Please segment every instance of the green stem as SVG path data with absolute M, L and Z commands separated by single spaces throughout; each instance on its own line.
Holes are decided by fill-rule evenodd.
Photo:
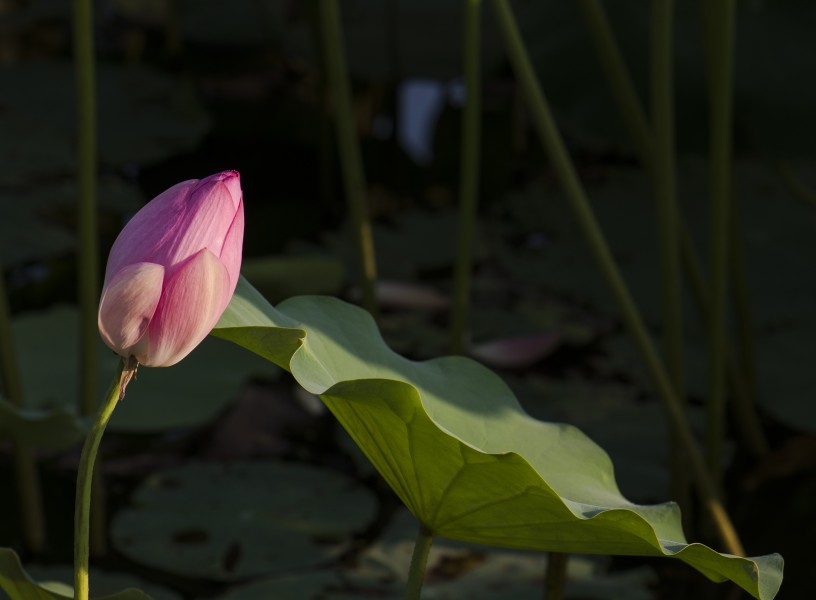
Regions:
M 35 553 L 42 553 L 46 538 L 46 528 L 42 502 L 42 495 L 35 458 L 32 449 L 27 444 L 16 442 L 13 447 L 18 498 L 22 518 L 23 534 L 27 549 Z M 3 385 L 3 391 L 9 402 L 19 408 L 24 408 L 24 394 L 14 342 L 4 272 L 0 264 L 0 379 Z
M 567 577 L 569 554 L 554 552 L 549 552 L 545 577 L 545 600 L 563 600 L 567 581 Z
M 465 0 L 464 68 L 466 99 L 462 120 L 460 188 L 460 204 L 455 272 L 455 287 L 451 329 L 451 351 L 455 354 L 463 354 L 465 347 L 465 336 L 469 311 L 474 231 L 477 212 L 481 146 L 481 97 L 479 48 L 480 44 L 480 22 L 481 0 Z
M 681 263 L 680 220 L 676 194 L 675 143 L 672 45 L 674 0 L 652 0 L 651 51 L 651 94 L 653 138 L 652 179 L 656 200 L 658 228 L 663 329 L 666 364 L 674 389 L 681 404 L 685 407 L 683 312 L 682 300 L 683 296 Z M 684 517 L 690 506 L 686 466 L 683 448 L 672 429 L 670 448 L 673 496 L 684 509 Z
M 648 171 L 652 172 L 652 148 L 654 144 L 649 124 L 626 65 L 611 28 L 602 3 L 598 0 L 578 0 L 596 49 L 596 53 L 619 110 L 632 139 L 641 162 Z
M 523 43 L 514 17 L 507 0 L 492 0 L 511 62 L 526 97 L 540 137 L 550 159 L 551 165 L 560 180 L 591 250 L 617 302 L 624 321 L 634 339 L 666 411 L 689 458 L 693 476 L 704 503 L 718 529 L 719 535 L 730 553 L 744 555 L 738 535 L 719 499 L 717 489 L 707 470 L 705 462 L 696 444 L 692 432 L 668 375 L 654 347 L 650 336 L 616 264 L 596 219 L 562 140 Z
M 650 174 L 654 185 L 656 178 L 653 156 L 653 142 L 643 107 L 642 107 L 601 3 L 597 0 L 580 0 L 597 53 L 617 106 L 627 126 L 641 164 Z M 758 426 L 759 421 L 754 405 L 747 395 L 736 362 L 733 358 L 736 352 L 732 349 L 729 353 L 729 378 L 736 398 L 737 422 L 742 431 L 742 435 L 756 454 L 766 454 L 768 445 L 763 432 Z M 709 300 L 700 259 L 696 254 L 687 226 L 680 224 L 680 239 L 682 260 L 698 311 L 707 328 L 710 318 Z
M 703 2 L 710 105 L 710 149 L 711 244 L 710 291 L 709 353 L 707 411 L 707 455 L 709 466 L 716 479 L 717 486 L 721 484 L 725 428 L 727 341 L 727 299 L 728 287 L 732 192 L 732 116 L 734 18 L 735 0 L 719 0 L 715 2 Z
M 98 270 L 98 247 L 96 193 L 97 167 L 93 8 L 91 0 L 74 0 L 73 36 L 77 102 L 78 220 L 79 249 L 78 254 L 78 288 L 79 292 L 80 342 L 79 354 L 80 366 L 80 408 L 83 415 L 93 415 L 96 409 L 96 391 L 98 364 L 97 355 L 98 334 L 97 311 L 99 292 Z M 96 488 L 94 493 L 97 497 L 97 507 L 92 528 L 92 547 L 95 554 L 100 555 L 106 552 L 106 538 L 104 530 L 105 515 L 103 490 Z
M 430 530 L 424 525 L 420 524 L 419 531 L 415 543 L 409 570 L 408 578 L 405 596 L 405 600 L 419 600 L 423 584 L 429 555 L 433 540 L 433 536 Z
M 135 372 L 137 362 L 132 358 L 122 361 L 103 402 L 100 407 L 95 420 L 84 442 L 78 468 L 75 507 L 74 536 L 75 600 L 88 600 L 89 594 L 88 572 L 89 554 L 90 517 L 92 486 L 95 477 L 95 461 L 98 448 L 108 422 L 119 400 L 124 397 L 124 390 Z
M 363 297 L 363 305 L 375 318 L 378 313 L 375 288 L 376 266 L 370 220 L 367 205 L 367 189 L 359 144 L 355 130 L 349 79 L 347 70 L 338 0 L 321 0 L 320 6 L 324 61 L 333 98 L 338 146 L 345 190 L 358 254 L 358 265 Z

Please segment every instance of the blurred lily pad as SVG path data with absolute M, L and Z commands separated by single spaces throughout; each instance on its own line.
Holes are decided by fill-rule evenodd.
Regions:
M 371 493 L 335 471 L 298 464 L 277 462 L 237 462 L 224 464 L 195 463 L 162 472 L 146 480 L 134 495 L 132 506 L 117 513 L 112 526 L 112 539 L 116 549 L 137 562 L 176 574 L 226 581 L 314 566 L 336 557 L 347 548 L 353 533 L 367 526 L 374 517 L 376 502 Z
M 70 600 L 73 596 L 72 590 L 58 584 L 53 586 L 36 583 L 23 569 L 18 556 L 13 550 L 6 548 L 0 548 L 0 599 L 21 600 Z M 140 590 L 129 589 L 110 595 L 101 596 L 96 594 L 91 598 L 95 600 L 152 600 L 149 596 Z M 49 588 L 58 588 L 60 591 L 53 591 Z
M 113 594 L 119 590 L 130 588 L 139 590 L 149 595 L 152 600 L 183 600 L 181 595 L 154 583 L 148 582 L 128 574 L 118 573 L 91 568 L 89 575 L 89 582 L 94 595 Z M 72 566 L 42 565 L 30 565 L 27 570 L 31 576 L 44 585 L 54 586 L 58 584 L 63 586 L 70 592 L 69 596 L 73 595 L 73 581 L 74 575 Z
M 453 600 L 459 598 L 470 598 L 482 600 L 538 599 L 542 593 L 542 581 L 547 558 L 545 554 L 502 550 L 440 538 L 436 538 L 432 547 L 427 566 L 428 580 L 423 588 L 423 598 Z M 406 510 L 400 510 L 377 541 L 364 551 L 354 569 L 343 574 L 352 586 L 377 597 L 400 598 L 403 591 L 410 563 L 417 526 L 416 519 Z M 606 559 L 573 554 L 569 559 L 566 598 L 580 598 L 588 600 L 616 600 L 621 597 L 630 600 L 648 600 L 654 597 L 648 586 L 657 578 L 651 568 L 641 568 L 614 574 L 605 573 Z M 327 595 L 331 599 L 350 598 L 355 596 L 341 593 Z
M 325 595 L 327 588 L 338 588 L 343 583 L 338 574 L 332 571 L 310 571 L 299 574 L 286 575 L 279 578 L 265 580 L 234 588 L 224 596 L 220 596 L 217 600 L 287 600 L 294 599 L 307 600 L 334 597 Z
M 50 450 L 62 450 L 83 441 L 87 427 L 73 412 L 60 410 L 48 411 L 19 409 L 0 397 L 0 439 L 9 439 L 19 443 L 24 443 L 39 449 Z
M 5 267 L 33 260 L 53 257 L 73 251 L 76 246 L 75 219 L 77 200 L 76 184 L 72 181 L 64 183 L 53 183 L 5 189 L 0 190 L 0 261 Z M 135 211 L 141 206 L 141 195 L 136 187 L 115 178 L 103 178 L 98 185 L 98 203 L 101 209 L 120 214 Z
M 99 156 L 104 165 L 119 167 L 128 164 L 143 164 L 158 161 L 193 148 L 200 142 L 209 127 L 209 119 L 197 100 L 192 87 L 182 80 L 142 66 L 121 66 L 100 64 L 97 73 L 97 93 L 99 144 Z M 31 62 L 8 65 L 0 69 L 0 87 L 5 90 L 0 105 L 0 184 L 19 183 L 38 178 L 73 174 L 76 154 L 73 66 L 69 63 L 53 62 Z
M 257 284 L 257 289 L 273 303 L 294 295 L 309 294 L 337 295 L 345 282 L 345 268 L 343 263 L 335 258 L 327 256 L 273 256 L 275 257 L 251 258 L 245 259 L 242 265 L 242 273 Z
M 220 340 L 208 337 L 191 355 L 171 369 L 140 369 L 137 381 L 129 386 L 126 399 L 118 405 L 110 424 L 111 430 L 137 433 L 196 426 L 211 420 L 231 402 L 243 382 L 253 374 L 269 378 L 278 376 L 279 370 L 262 359 L 252 357 Z M 74 348 L 78 347 L 78 317 L 75 308 L 66 306 L 39 313 L 24 314 L 16 318 L 13 324 L 28 407 L 41 410 L 54 409 L 73 411 L 78 405 L 78 359 Z M 99 340 L 99 398 L 105 393 L 116 370 L 119 358 Z

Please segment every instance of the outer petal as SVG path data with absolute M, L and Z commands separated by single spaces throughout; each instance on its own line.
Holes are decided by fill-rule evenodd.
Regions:
M 230 276 L 230 296 L 234 293 L 240 274 L 240 269 L 242 260 L 242 256 L 244 229 L 245 224 L 243 202 L 241 200 L 238 207 L 233 221 L 225 238 L 220 257 Z
M 112 246 L 109 256 L 105 276 L 105 286 L 125 265 L 141 262 L 150 262 L 167 266 L 167 248 L 175 238 L 183 234 L 187 210 L 187 201 L 193 188 L 199 181 L 189 180 L 173 186 L 156 197 L 138 211 L 122 230 Z
M 212 252 L 205 248 L 197 253 L 179 268 L 165 283 L 161 300 L 148 330 L 148 346 L 146 354 L 137 357 L 138 361 L 146 366 L 170 366 L 178 362 L 188 354 L 208 335 L 228 304 L 231 297 L 229 275 L 226 268 Z
M 98 324 L 101 335 L 106 344 L 121 356 L 128 357 L 133 347 L 143 338 L 153 317 L 161 297 L 165 270 L 161 265 L 143 262 L 125 266 L 120 269 L 105 286 L 100 302 L 98 317 Z
M 221 255 L 225 239 L 236 215 L 236 205 L 241 199 L 232 197 L 235 186 L 240 191 L 238 174 L 233 170 L 202 179 L 192 190 L 187 205 L 188 209 L 180 235 L 177 235 L 167 247 L 166 264 L 175 266 L 206 247 L 216 256 Z

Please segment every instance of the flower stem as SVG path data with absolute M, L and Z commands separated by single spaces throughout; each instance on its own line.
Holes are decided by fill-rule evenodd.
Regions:
M 23 535 L 27 549 L 35 553 L 40 553 L 44 548 L 46 537 L 46 529 L 42 501 L 42 494 L 35 460 L 32 449 L 24 443 L 15 443 L 13 447 L 18 497 L 22 517 Z M 24 395 L 12 331 L 10 313 L 3 269 L 0 264 L 0 378 L 3 384 L 3 391 L 9 402 L 19 408 L 24 407 Z
M 94 422 L 84 442 L 78 469 L 75 505 L 74 538 L 75 600 L 88 600 L 89 594 L 88 572 L 91 498 L 92 484 L 94 480 L 94 468 L 97 451 L 102 437 L 109 420 L 119 400 L 124 397 L 125 388 L 135 373 L 137 363 L 133 357 L 123 360 L 100 407 Z
M 333 100 L 339 154 L 346 194 L 358 255 L 358 262 L 364 307 L 376 318 L 378 311 L 375 288 L 376 274 L 376 265 L 371 227 L 367 204 L 367 189 L 360 149 L 355 130 L 355 120 L 352 108 L 350 85 L 346 61 L 338 0 L 321 0 L 320 11 L 325 67 Z
M 689 458 L 692 473 L 705 506 L 717 527 L 718 533 L 730 554 L 745 555 L 738 535 L 719 498 L 718 491 L 708 472 L 705 461 L 697 446 L 689 424 L 666 370 L 655 349 L 647 329 L 613 257 L 568 154 L 521 38 L 516 21 L 507 0 L 492 0 L 512 66 L 524 92 L 540 137 L 550 159 L 550 163 L 559 178 L 597 263 L 615 298 L 624 321 L 634 339 L 644 363 L 650 374 L 659 397 Z
M 418 535 L 416 539 L 411 561 L 407 585 L 406 589 L 405 600 L 419 600 L 424 580 L 427 563 L 433 540 L 433 536 L 431 532 L 424 524 L 420 524 Z
M 481 94 L 479 48 L 480 44 L 480 22 L 481 0 L 466 0 L 465 7 L 464 66 L 466 98 L 462 119 L 460 188 L 460 201 L 455 272 L 455 288 L 451 327 L 451 352 L 460 355 L 465 350 L 465 337 L 470 301 L 470 283 L 472 267 L 473 242 L 478 200 L 479 169 L 481 149 Z

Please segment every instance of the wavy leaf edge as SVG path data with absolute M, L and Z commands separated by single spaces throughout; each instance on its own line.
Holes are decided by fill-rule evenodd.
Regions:
M 291 373 L 300 386 L 309 392 L 318 395 L 337 417 L 329 398 L 349 384 L 371 383 L 396 384 L 409 387 L 421 417 L 455 443 L 488 457 L 505 459 L 509 457 L 522 462 L 539 480 L 539 485 L 555 497 L 577 520 L 590 521 L 617 513 L 631 513 L 650 530 L 650 539 L 640 537 L 656 550 L 654 556 L 675 557 L 685 562 L 713 581 L 731 580 L 759 600 L 772 600 L 781 586 L 784 561 L 779 553 L 745 558 L 718 552 L 701 543 L 688 543 L 681 532 L 681 541 L 660 538 L 655 525 L 636 510 L 641 509 L 668 508 L 674 512 L 679 526 L 679 508 L 672 502 L 655 505 L 638 505 L 630 502 L 618 492 L 627 505 L 615 507 L 598 506 L 598 511 L 588 516 L 575 511 L 575 503 L 559 494 L 525 456 L 515 451 L 489 452 L 471 441 L 463 439 L 435 419 L 427 410 L 420 387 L 411 381 L 387 378 L 355 378 L 326 382 L 325 377 L 331 378 L 330 367 L 312 352 L 315 341 L 320 339 L 320 334 L 306 322 L 296 318 L 301 305 L 317 304 L 333 306 L 330 310 L 353 312 L 368 325 L 363 330 L 374 334 L 373 342 L 394 359 L 418 369 L 431 368 L 447 361 L 468 365 L 505 384 L 495 372 L 466 357 L 441 357 L 419 362 L 404 358 L 387 346 L 374 320 L 367 311 L 334 297 L 318 296 L 298 296 L 287 300 L 274 307 L 242 276 L 232 302 L 211 334 L 237 344 L 277 364 Z M 738 576 L 728 576 L 715 569 L 695 564 L 695 559 L 701 555 L 734 561 Z M 611 460 L 602 449 L 573 425 L 560 425 L 584 438 L 605 456 L 611 468 Z M 538 423 L 544 423 L 529 416 L 518 403 L 513 392 L 506 388 L 521 418 Z M 262 341 L 249 342 L 241 339 L 249 331 L 261 335 Z M 270 345 L 284 338 L 288 341 L 288 349 L 283 351 Z M 316 375 L 308 369 L 318 367 L 322 372 Z M 336 396 L 352 403 L 355 399 L 341 396 Z M 282 360 L 284 355 L 291 351 L 288 361 Z M 308 363 L 309 354 L 318 361 Z M 401 496 L 402 500 L 411 508 L 411 502 Z M 348 431 L 361 447 L 353 431 Z M 612 484 L 617 488 L 612 470 Z M 479 541 L 460 537 L 464 541 Z M 367 457 L 378 465 L 366 451 Z

